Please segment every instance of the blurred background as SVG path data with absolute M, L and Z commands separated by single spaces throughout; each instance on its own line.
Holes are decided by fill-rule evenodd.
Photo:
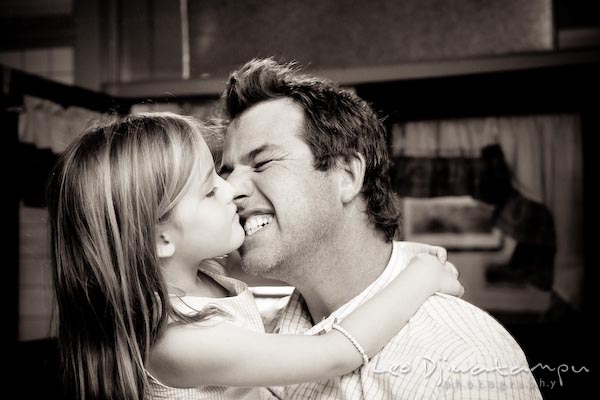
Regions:
M 503 323 L 523 346 L 545 398 L 572 398 L 593 388 L 595 334 L 592 313 L 596 266 L 594 232 L 598 222 L 598 196 L 593 188 L 598 161 L 594 139 L 600 132 L 599 102 L 600 84 L 600 6 L 593 0 L 335 0 L 0 0 L 0 57 L 2 83 L 1 134 L 4 152 L 5 190 L 4 291 L 6 345 L 25 395 L 54 394 L 57 371 L 52 327 L 52 301 L 44 192 L 48 172 L 60 153 L 91 119 L 115 112 L 123 114 L 154 110 L 164 110 L 210 118 L 229 72 L 253 57 L 271 56 L 304 64 L 309 72 L 332 79 L 367 100 L 384 120 L 393 161 L 392 178 L 402 212 L 402 239 L 446 246 L 466 288 L 465 299 L 487 311 Z M 253 285 L 260 308 L 266 310 L 291 291 L 280 283 L 249 277 L 234 269 L 233 273 Z

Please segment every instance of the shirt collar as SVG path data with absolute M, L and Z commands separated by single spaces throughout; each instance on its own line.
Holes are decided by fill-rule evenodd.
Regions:
M 397 261 L 399 250 L 398 242 L 393 242 L 392 253 L 387 265 L 381 275 L 365 289 L 359 294 L 337 309 L 326 318 L 313 326 L 311 322 L 311 318 L 305 301 L 300 293 L 296 289 L 292 294 L 287 306 L 284 308 L 282 316 L 278 325 L 278 333 L 291 334 L 301 332 L 308 335 L 314 335 L 329 331 L 334 323 L 343 319 L 349 314 L 390 282 L 402 269 L 400 265 Z

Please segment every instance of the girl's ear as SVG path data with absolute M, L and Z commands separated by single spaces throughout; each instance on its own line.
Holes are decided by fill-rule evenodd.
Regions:
M 171 241 L 170 241 L 167 233 L 163 232 L 159 236 L 156 241 L 157 253 L 159 258 L 168 258 L 174 255 L 175 249 L 175 244 Z

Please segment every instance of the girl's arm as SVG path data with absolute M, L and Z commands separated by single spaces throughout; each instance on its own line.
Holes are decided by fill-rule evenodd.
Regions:
M 218 323 L 208 328 L 192 324 L 170 326 L 151 352 L 147 367 L 150 372 L 164 384 L 176 387 L 191 387 L 209 385 L 243 387 L 252 387 L 285 385 L 325 379 L 346 374 L 361 366 L 363 359 L 351 342 L 336 329 L 320 336 L 263 334 L 243 329 L 227 323 Z M 456 278 L 457 274 L 452 266 L 442 266 L 434 256 L 423 254 L 414 257 L 407 266 L 392 282 L 346 317 L 339 325 L 352 334 L 362 346 L 370 358 L 380 351 L 400 330 L 430 295 L 439 291 L 449 294 L 461 296 L 464 291 Z

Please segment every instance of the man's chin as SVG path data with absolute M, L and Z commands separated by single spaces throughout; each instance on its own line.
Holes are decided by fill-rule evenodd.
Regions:
M 265 255 L 258 256 L 254 250 L 249 252 L 241 252 L 241 265 L 244 272 L 254 276 L 271 277 L 278 267 L 278 263 L 273 260 L 273 258 Z

